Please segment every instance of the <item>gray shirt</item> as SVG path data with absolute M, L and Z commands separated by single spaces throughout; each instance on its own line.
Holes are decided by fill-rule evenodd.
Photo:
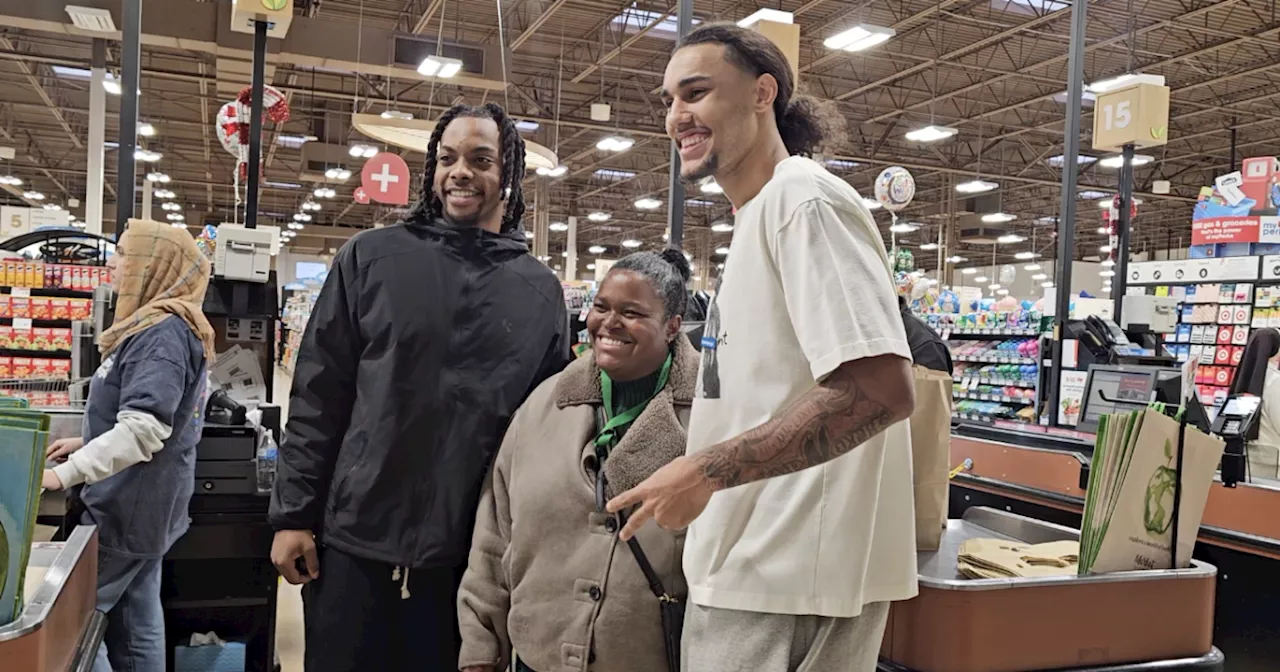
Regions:
M 96 483 L 84 486 L 80 493 L 90 521 L 98 526 L 100 547 L 111 552 L 141 558 L 160 558 L 189 527 L 188 508 L 194 485 L 195 450 L 202 431 L 206 363 L 201 342 L 181 318 L 169 317 L 144 331 L 129 337 L 103 362 L 91 381 L 82 434 L 87 443 L 115 426 L 118 413 L 128 411 L 150 414 L 173 432 L 150 461 L 139 463 Z

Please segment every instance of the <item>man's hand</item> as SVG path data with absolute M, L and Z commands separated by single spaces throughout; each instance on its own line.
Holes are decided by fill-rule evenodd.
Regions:
M 270 556 L 273 563 L 280 573 L 290 584 L 297 585 L 304 584 L 319 578 L 319 568 L 318 555 L 313 533 L 308 530 L 280 530 L 275 533 Z M 299 558 L 303 559 L 306 569 L 306 574 L 299 572 L 296 563 Z
M 49 445 L 46 452 L 46 459 L 58 462 L 64 462 L 70 454 L 81 449 L 85 445 L 82 437 L 60 439 Z
M 52 491 L 63 490 L 63 484 L 56 474 L 51 469 L 44 469 L 42 476 L 42 486 L 45 490 Z
M 609 512 L 616 513 L 636 504 L 642 505 L 631 513 L 619 537 L 625 541 L 634 536 L 648 519 L 653 518 L 660 527 L 669 530 L 679 530 L 688 526 L 706 507 L 713 492 L 712 486 L 695 460 L 683 455 L 659 469 L 643 482 L 630 490 L 612 499 L 606 507 Z

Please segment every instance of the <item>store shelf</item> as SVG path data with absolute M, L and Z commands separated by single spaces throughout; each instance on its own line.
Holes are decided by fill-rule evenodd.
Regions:
M 977 401 L 987 401 L 1028 406 L 1035 404 L 1034 399 L 1024 399 L 995 394 L 988 394 L 965 392 L 953 392 L 953 398 L 960 399 L 965 399 Z
M 981 329 L 952 329 L 944 331 L 942 335 L 944 339 L 954 336 L 977 338 L 1033 337 L 1039 335 L 1039 331 L 1031 328 L 983 328 Z
M 46 350 L 24 349 L 0 348 L 0 356 L 15 357 L 50 358 L 62 358 L 69 357 L 73 354 L 68 350 Z
M 1038 383 L 1034 380 L 1008 379 L 993 378 L 982 376 L 975 377 L 970 375 L 958 374 L 952 377 L 958 382 L 976 380 L 977 384 L 983 385 L 1004 386 L 1012 386 L 1028 388 L 1035 388 Z
M 1034 358 L 1000 355 L 953 355 L 953 360 L 957 362 L 998 364 L 1009 364 L 1032 365 L 1037 363 Z
M 39 288 L 17 287 L 17 289 L 29 291 L 31 296 L 36 297 L 69 298 L 93 298 L 93 292 L 76 290 L 61 288 Z M 5 294 L 12 295 L 13 291 L 16 287 L 8 286 L 0 286 L 0 294 Z
M 71 328 L 73 324 L 73 320 L 67 319 L 48 319 L 26 318 L 17 318 L 0 316 L 0 325 L 11 325 L 15 319 L 30 319 L 31 323 L 33 327 L 48 328 Z

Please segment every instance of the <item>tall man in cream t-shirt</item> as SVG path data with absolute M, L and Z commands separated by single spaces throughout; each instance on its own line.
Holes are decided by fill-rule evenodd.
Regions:
M 697 27 L 673 53 L 663 80 L 668 132 L 679 145 L 684 178 L 714 177 L 737 209 L 734 237 L 703 339 L 703 367 L 689 431 L 689 453 L 608 504 L 612 512 L 639 504 L 622 533 L 624 538 L 650 517 L 669 530 L 690 525 L 683 562 L 690 590 L 683 645 L 684 672 L 869 672 L 874 670 L 890 602 L 917 594 L 908 418 L 914 406 L 910 353 L 892 284 L 885 246 L 863 201 L 853 188 L 804 156 L 815 150 L 829 124 L 815 100 L 796 95 L 790 69 L 780 51 L 762 35 L 736 26 L 717 24 Z

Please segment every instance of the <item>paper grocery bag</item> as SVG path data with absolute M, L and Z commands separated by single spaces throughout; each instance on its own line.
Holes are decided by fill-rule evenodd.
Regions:
M 1101 529 L 1096 558 L 1091 567 L 1093 573 L 1147 569 L 1169 568 L 1172 537 L 1172 516 L 1175 487 L 1179 423 L 1159 412 L 1148 410 L 1141 414 L 1140 423 L 1131 435 L 1126 465 L 1122 465 L 1113 476 L 1114 498 L 1113 510 Z M 1182 495 L 1179 513 L 1177 567 L 1188 567 L 1210 490 L 1224 450 L 1224 442 L 1187 426 L 1183 451 Z
M 948 374 L 914 366 L 913 370 L 916 402 L 915 410 L 909 421 L 913 467 L 917 549 L 923 551 L 937 551 L 947 519 L 950 457 L 950 429 L 953 379 Z

